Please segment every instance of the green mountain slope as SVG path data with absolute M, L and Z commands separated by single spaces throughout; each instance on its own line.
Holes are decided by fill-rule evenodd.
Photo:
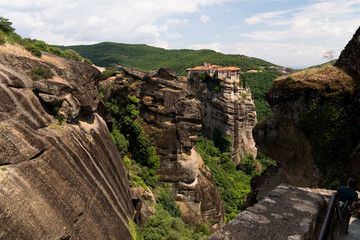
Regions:
M 185 49 L 177 50 L 168 50 L 160 48 L 148 46 L 143 44 L 126 44 L 106 42 L 92 45 L 64 46 L 56 46 L 63 50 L 72 49 L 79 53 L 83 57 L 91 59 L 96 65 L 105 67 L 115 63 L 127 67 L 132 67 L 148 71 L 156 69 L 162 66 L 166 66 L 171 68 L 179 75 L 186 75 L 186 68 L 202 65 L 203 62 L 225 66 L 238 66 L 244 71 L 251 69 L 258 69 L 262 66 L 265 67 L 275 65 L 271 63 L 257 58 L 252 58 L 242 55 L 223 54 L 212 50 L 189 50 Z

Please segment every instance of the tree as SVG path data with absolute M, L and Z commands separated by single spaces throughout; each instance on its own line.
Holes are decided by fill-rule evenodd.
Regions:
M 10 20 L 6 18 L 0 16 L 0 31 L 1 29 L 4 33 L 13 32 L 15 31 L 15 28 L 12 27 L 12 22 L 8 21 Z
M 325 52 L 324 51 L 323 58 L 328 60 L 331 61 L 333 60 L 335 55 L 335 51 L 334 50 L 330 50 Z

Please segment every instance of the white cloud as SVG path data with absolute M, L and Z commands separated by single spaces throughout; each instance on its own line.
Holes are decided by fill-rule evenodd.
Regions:
M 243 42 L 227 44 L 222 44 L 218 42 L 206 44 L 198 44 L 190 46 L 189 48 L 198 50 L 199 49 L 211 49 L 220 52 L 230 54 L 240 54 L 245 55 L 251 57 L 255 57 L 260 58 L 278 65 L 284 66 L 295 67 L 306 67 L 318 64 L 325 61 L 323 58 L 323 53 L 328 50 L 331 49 L 330 46 L 324 45 L 311 45 L 299 44 L 279 43 L 257 42 Z M 342 49 L 335 49 L 336 55 L 338 56 Z
M 180 34 L 176 32 L 174 33 L 166 33 L 166 36 L 169 38 L 174 39 L 180 38 L 184 37 Z
M 200 19 L 202 23 L 205 23 L 209 21 L 210 19 L 210 17 L 204 14 L 203 14 Z
M 182 19 L 184 20 L 176 19 L 170 19 L 172 18 L 168 19 L 167 18 L 166 22 L 168 25 L 175 24 L 179 24 L 186 23 L 190 20 L 188 19 Z
M 249 18 L 245 19 L 245 22 L 249 24 L 267 23 L 276 19 L 281 19 L 283 15 L 287 14 L 290 11 L 276 11 L 274 12 L 269 12 L 257 14 Z
M 359 25 L 360 19 L 360 0 L 353 0 L 349 1 L 343 0 L 329 0 L 327 1 L 321 1 L 317 3 L 300 8 L 283 11 L 270 12 L 257 14 L 245 20 L 245 22 L 251 25 L 258 24 L 265 24 L 268 29 L 257 31 L 244 33 L 240 33 L 239 36 L 250 38 L 257 41 L 281 41 L 295 39 L 334 38 L 332 37 L 344 38 L 344 36 L 351 36 L 355 31 Z M 272 30 L 272 26 L 276 28 L 276 30 Z
M 213 50 L 219 52 L 223 52 L 220 50 L 224 47 L 218 42 L 214 42 L 216 43 L 204 44 L 197 44 L 187 47 L 190 49 L 198 50 L 203 49 L 208 49 Z
M 168 49 L 169 45 L 169 43 L 165 41 L 159 40 L 157 40 L 149 45 L 161 48 Z
M 158 26 L 157 23 L 158 19 L 169 17 L 181 13 L 188 13 L 200 11 L 203 7 L 226 2 L 232 0 L 179 0 L 175 1 L 161 0 L 120 0 L 116 1 L 108 0 L 77 0 L 79 1 L 67 0 L 58 1 L 52 0 L 0 0 L 0 12 L 11 21 L 19 34 L 25 37 L 36 37 L 42 39 L 52 39 L 50 43 L 59 43 L 60 40 L 67 39 L 73 39 L 70 41 L 89 42 L 113 41 L 120 42 L 147 43 L 151 43 L 161 39 L 161 36 L 166 35 L 167 29 L 166 25 Z M 189 22 L 187 19 L 179 20 L 170 17 L 166 24 L 176 24 Z M 50 37 L 38 36 L 40 31 L 50 33 Z M 56 35 L 63 36 L 58 38 L 51 37 Z

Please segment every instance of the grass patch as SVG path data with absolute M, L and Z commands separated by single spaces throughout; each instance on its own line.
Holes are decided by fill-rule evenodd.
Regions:
M 36 81 L 44 79 L 49 79 L 53 77 L 54 75 L 54 74 L 49 68 L 42 66 L 32 68 L 29 72 L 29 74 L 32 80 Z
M 278 88 L 287 89 L 307 88 L 314 89 L 321 91 L 325 97 L 335 96 L 344 92 L 353 92 L 356 85 L 356 83 L 352 77 L 340 69 L 330 64 L 326 64 L 319 68 L 308 69 L 300 71 L 288 76 L 284 76 L 277 79 L 274 83 L 272 88 L 273 90 Z

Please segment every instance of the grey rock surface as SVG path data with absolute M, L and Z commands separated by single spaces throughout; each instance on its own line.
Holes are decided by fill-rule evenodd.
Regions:
M 312 193 L 303 191 L 295 187 L 289 185 L 281 184 L 266 197 L 255 205 L 238 214 L 236 218 L 229 222 L 224 228 L 210 236 L 208 240 L 261 239 L 267 239 L 271 240 L 275 239 L 284 240 L 296 239 L 307 240 L 317 239 L 320 229 L 318 219 L 320 219 L 326 214 L 326 203 L 322 196 Z

